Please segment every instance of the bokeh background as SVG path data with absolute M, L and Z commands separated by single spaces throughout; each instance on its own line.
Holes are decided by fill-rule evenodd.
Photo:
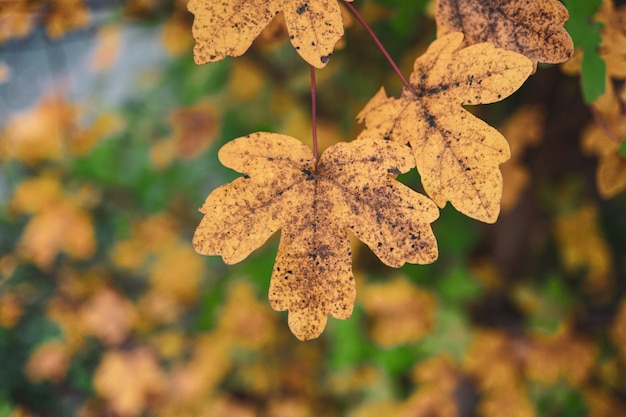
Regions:
M 238 176 L 217 162 L 218 147 L 235 138 L 258 130 L 287 134 L 311 143 L 309 67 L 291 49 L 279 14 L 244 56 L 203 66 L 193 64 L 192 18 L 184 0 L 2 0 L 0 8 L 0 416 L 239 417 L 387 416 L 440 417 L 626 416 L 626 159 L 614 137 L 626 137 L 626 123 L 623 57 L 626 53 L 626 21 L 609 0 L 596 18 L 604 23 L 602 55 L 607 64 L 607 93 L 592 107 L 583 102 L 579 85 L 580 54 L 564 66 L 541 66 L 519 91 L 501 103 L 468 109 L 502 131 L 511 144 L 513 159 L 502 166 L 505 185 L 502 214 L 496 224 L 488 225 L 469 219 L 447 206 L 433 226 L 440 250 L 439 261 L 429 266 L 408 265 L 396 270 L 384 266 L 364 245 L 354 241 L 357 300 L 353 316 L 344 322 L 331 319 L 320 339 L 300 343 L 288 330 L 285 313 L 272 311 L 266 299 L 277 242 L 277 236 L 238 265 L 225 266 L 220 258 L 195 254 L 190 239 L 201 218 L 198 208 L 212 189 Z M 383 84 L 391 95 L 400 93 L 401 84 L 362 27 L 344 10 L 346 35 L 326 68 L 318 72 L 318 130 L 322 147 L 355 138 L 361 128 L 354 117 Z M 406 74 L 436 34 L 428 1 L 361 0 L 354 3 Z M 419 176 L 414 170 L 399 179 L 419 191 Z

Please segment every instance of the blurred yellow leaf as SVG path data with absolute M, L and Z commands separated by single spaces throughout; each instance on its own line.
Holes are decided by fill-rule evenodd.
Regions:
M 85 27 L 90 23 L 91 15 L 88 7 L 83 0 L 50 0 L 49 10 L 46 15 L 45 22 L 48 35 L 52 38 L 59 38 L 67 32 L 73 30 Z
M 612 198 L 626 189 L 626 159 L 620 154 L 619 149 L 621 141 L 626 135 L 626 113 L 622 110 L 626 100 L 616 94 L 611 83 L 607 82 L 606 92 L 591 106 L 595 116 L 594 123 L 590 124 L 582 133 L 581 147 L 584 153 L 598 157 L 598 164 L 596 176 L 596 182 L 599 194 L 604 198 Z
M 138 347 L 127 351 L 109 350 L 104 354 L 100 363 L 95 371 L 93 381 L 95 390 L 107 403 L 116 414 L 122 417 L 129 417 L 138 416 L 143 413 L 150 403 L 163 395 L 166 385 L 166 378 L 155 357 L 150 350 L 144 347 Z
M 124 128 L 125 122 L 119 115 L 112 113 L 101 113 L 87 126 L 83 127 L 77 131 L 69 139 L 69 149 L 73 155 L 83 155 L 89 152 L 100 140 L 117 132 Z
M 525 57 L 514 52 L 494 48 L 490 43 L 477 44 L 458 50 L 463 41 L 463 34 L 455 32 L 434 41 L 425 53 L 415 61 L 410 80 L 413 91 L 404 88 L 400 98 L 387 97 L 383 87 L 356 117 L 367 126 L 359 137 L 370 139 L 388 139 L 411 146 L 424 189 L 439 207 L 444 207 L 447 201 L 464 214 L 481 221 L 494 223 L 499 213 L 502 190 L 502 176 L 497 166 L 509 158 L 509 149 L 505 139 L 499 132 L 467 111 L 462 106 L 500 101 L 518 89 L 532 71 L 532 62 Z
M 230 94 L 235 99 L 246 101 L 251 101 L 258 95 L 267 84 L 265 74 L 252 61 L 242 58 L 233 62 L 228 86 Z
M 91 69 L 96 72 L 102 72 L 111 69 L 117 62 L 119 58 L 122 45 L 122 26 L 115 24 L 117 25 L 109 25 L 100 27 L 96 35 L 97 39 L 97 43 L 92 52 L 90 63 Z
M 128 301 L 116 292 L 107 287 L 102 287 L 84 304 L 80 312 L 81 317 L 84 324 L 85 331 L 101 340 L 105 345 L 119 345 L 125 340 L 133 325 L 136 318 L 136 315 L 133 304 Z
M 589 377 L 593 370 L 598 353 L 598 349 L 589 341 L 573 332 L 570 324 L 566 323 L 553 335 L 535 335 L 525 365 L 525 370 L 529 380 L 536 381 L 548 385 L 553 385 L 561 378 L 567 381 L 571 386 L 580 387 Z
M 23 112 L 11 115 L 0 133 L 0 148 L 2 152 L 0 158 L 8 160 L 17 159 L 28 165 L 34 165 L 45 160 L 59 160 L 63 154 L 65 141 L 75 127 L 76 108 L 62 99 L 50 96 L 44 96 L 35 107 Z
M 7 82 L 11 78 L 12 74 L 12 72 L 11 68 L 7 63 L 0 61 L 0 85 Z
M 196 40 L 194 55 L 196 63 L 203 64 L 220 60 L 227 56 L 240 56 L 248 49 L 254 40 L 279 12 L 283 11 L 286 25 L 292 45 L 305 61 L 317 68 L 322 68 L 327 64 L 337 42 L 343 35 L 343 25 L 341 11 L 336 0 L 323 0 L 302 3 L 295 0 L 256 0 L 252 1 L 236 0 L 191 0 L 188 5 L 189 10 L 194 14 L 193 35 Z
M 420 417 L 434 416 L 441 417 L 456 417 L 460 415 L 458 401 L 456 397 L 461 379 L 461 374 L 450 357 L 446 356 L 437 356 L 418 364 L 413 373 L 413 378 L 418 385 L 417 389 L 407 400 L 403 405 L 403 411 L 397 415 L 403 416 Z
M 410 169 L 413 163 L 405 147 L 386 141 L 359 141 L 335 144 L 325 152 L 317 165 L 310 150 L 295 138 L 271 133 L 257 133 L 228 142 L 219 152 L 220 162 L 245 174 L 231 183 L 214 190 L 208 197 L 201 209 L 205 216 L 195 232 L 193 242 L 197 252 L 208 255 L 221 255 L 225 262 L 231 264 L 241 261 L 279 229 L 283 229 L 270 286 L 270 303 L 275 310 L 289 310 L 288 320 L 291 331 L 302 340 L 318 337 L 324 329 L 328 314 L 344 319 L 351 315 L 355 293 L 351 264 L 351 251 L 346 229 L 350 230 L 371 248 L 378 257 L 389 266 L 399 267 L 405 263 L 431 263 L 437 258 L 437 246 L 429 224 L 438 217 L 438 211 L 431 201 L 395 180 L 395 176 Z
M 193 301 L 197 298 L 200 281 L 205 274 L 205 269 L 203 261 L 196 254 L 188 244 L 180 243 L 176 243 L 165 248 L 159 252 L 150 267 L 150 275 L 149 277 L 152 290 L 156 292 L 167 296 L 179 303 L 189 303 Z
M 523 348 L 517 340 L 508 338 L 506 334 L 491 330 L 481 330 L 475 333 L 474 340 L 463 361 L 463 367 L 477 382 L 482 395 L 477 408 L 480 414 L 486 417 L 535 417 L 536 414 L 522 381 L 522 358 L 518 355 Z
M 276 325 L 274 316 L 266 304 L 258 301 L 253 292 L 252 288 L 249 284 L 242 282 L 238 282 L 231 287 L 228 293 L 228 298 L 221 314 L 218 326 L 218 331 L 228 340 L 232 343 L 252 349 L 259 349 L 268 344 L 275 338 L 274 334 Z
M 619 351 L 623 362 L 626 363 L 626 298 L 623 298 L 620 303 L 617 311 L 612 323 L 610 331 L 610 335 L 612 340 Z
M 212 104 L 206 101 L 201 101 L 191 106 L 178 109 L 172 112 L 169 119 L 173 129 L 173 140 L 176 146 L 177 154 L 180 158 L 188 159 L 196 157 L 209 146 L 215 140 L 220 129 L 220 114 L 217 108 Z
M 186 12 L 185 14 L 178 12 L 169 16 L 164 22 L 162 30 L 161 38 L 166 51 L 175 56 L 183 53 L 189 49 L 193 43 L 193 38 L 189 30 L 190 26 L 190 23 L 186 17 Z
M 18 186 L 10 203 L 12 208 L 18 212 L 34 214 L 24 229 L 18 247 L 18 252 L 23 259 L 29 260 L 44 270 L 51 266 L 59 252 L 63 252 L 76 259 L 87 259 L 95 253 L 96 245 L 91 215 L 83 207 L 90 191 L 80 192 L 73 195 L 67 194 L 61 190 L 59 178 L 53 175 L 45 174 L 41 177 L 24 181 Z
M 554 232 L 559 248 L 564 267 L 571 272 L 576 272 L 581 269 L 585 269 L 585 283 L 588 291 L 594 293 L 607 294 L 611 287 L 612 283 L 611 251 L 600 229 L 597 208 L 591 205 L 585 205 L 574 211 L 562 214 L 556 220 L 554 226 Z
M 189 360 L 173 369 L 170 374 L 167 392 L 169 399 L 175 403 L 191 403 L 203 399 L 210 395 L 231 367 L 231 359 L 229 353 L 230 346 L 227 340 L 219 335 L 209 334 L 197 338 L 193 352 Z
M 69 363 L 69 353 L 66 345 L 60 342 L 49 342 L 39 346 L 30 356 L 26 364 L 25 370 L 28 378 L 34 382 L 40 382 L 46 380 L 56 382 L 60 382 L 65 376 Z
M 598 49 L 598 53 L 606 63 L 606 71 L 609 76 L 621 79 L 626 78 L 626 7 L 622 5 L 615 7 L 613 0 L 604 0 L 593 20 L 603 23 L 601 30 L 602 41 Z
M 35 26 L 35 12 L 37 4 L 24 1 L 5 1 L 0 10 L 0 45 L 9 40 L 19 38 L 25 37 L 30 34 Z
M 519 201 L 522 192 L 527 186 L 530 181 L 530 175 L 527 169 L 522 164 L 523 153 L 528 146 L 535 145 L 540 141 L 543 135 L 543 128 L 544 112 L 539 107 L 525 107 L 519 109 L 510 117 L 505 122 L 499 129 L 509 143 L 511 154 L 510 160 L 505 162 L 501 167 L 504 187 L 503 188 L 501 207 L 503 212 L 508 211 L 514 207 Z
M 11 328 L 16 325 L 22 315 L 22 301 L 17 293 L 7 291 L 0 294 L 0 327 Z
M 522 54 L 531 59 L 535 68 L 538 62 L 559 63 L 566 61 L 573 55 L 573 41 L 563 26 L 570 16 L 563 4 L 557 0 L 538 0 L 531 2 L 524 0 L 437 0 L 435 15 L 437 26 L 437 36 L 441 37 L 451 32 L 462 32 L 466 35 L 464 45 L 471 45 L 483 42 L 491 42 L 498 48 L 502 48 Z
M 435 297 L 426 291 L 417 288 L 402 277 L 397 277 L 385 283 L 365 285 L 361 290 L 360 299 L 366 312 L 372 321 L 372 325 L 370 333 L 373 340 L 380 345 L 388 347 L 393 345 L 417 341 L 431 331 L 434 325 L 434 318 L 437 301 Z

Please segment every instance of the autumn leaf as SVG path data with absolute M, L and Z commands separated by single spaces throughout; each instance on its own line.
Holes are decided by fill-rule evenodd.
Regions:
M 569 16 L 567 9 L 557 0 L 437 0 L 435 14 L 437 26 L 437 36 L 441 37 L 453 32 L 462 32 L 465 36 L 465 45 L 471 45 L 489 41 L 497 47 L 520 53 L 531 59 L 535 68 L 538 62 L 549 63 L 561 63 L 571 58 L 573 54 L 573 41 L 563 26 Z
M 47 33 L 51 38 L 59 38 L 69 31 L 85 27 L 90 23 L 91 18 L 89 8 L 83 0 L 52 0 L 50 5 L 49 10 L 45 18 Z
M 532 145 L 536 145 L 542 138 L 543 134 L 543 123 L 545 119 L 543 109 L 539 107 L 522 107 L 506 120 L 500 128 L 501 133 L 505 136 L 510 146 L 511 159 L 501 166 L 501 170 L 504 184 L 502 197 L 501 206 L 503 212 L 510 210 L 517 205 L 524 189 L 527 187 L 531 180 L 531 175 L 526 167 L 523 165 L 522 160 L 526 148 Z
M 60 178 L 51 174 L 43 174 L 42 176 L 23 181 L 16 189 L 10 203 L 12 209 L 17 213 L 23 213 L 34 214 L 24 229 L 17 249 L 22 258 L 30 260 L 40 268 L 44 270 L 50 268 L 59 253 L 63 252 L 76 259 L 87 259 L 94 255 L 96 248 L 95 232 L 91 215 L 85 208 L 89 206 L 91 200 L 97 198 L 92 190 L 86 187 L 73 193 L 67 193 L 61 189 Z
M 504 138 L 498 131 L 464 110 L 462 106 L 500 101 L 517 90 L 532 71 L 532 62 L 518 53 L 496 48 L 489 43 L 478 44 L 457 51 L 463 40 L 463 34 L 456 32 L 434 41 L 425 54 L 416 59 L 410 81 L 413 91 L 404 89 L 399 99 L 388 97 L 382 87 L 356 118 L 367 126 L 358 138 L 365 139 L 388 139 L 411 146 L 424 189 L 438 206 L 443 208 L 448 200 L 459 211 L 475 219 L 490 223 L 494 222 L 499 214 L 502 191 L 502 177 L 498 166 L 509 158 L 509 148 Z
M 546 335 L 542 334 L 535 335 L 528 350 L 525 366 L 525 370 L 529 380 L 549 385 L 555 384 L 561 379 L 565 379 L 571 386 L 580 387 L 591 376 L 598 354 L 598 349 L 588 340 L 576 334 L 572 329 L 573 324 L 565 322 L 555 334 Z
M 118 415 L 122 417 L 130 417 L 140 415 L 149 402 L 162 395 L 166 385 L 165 376 L 152 352 L 144 347 L 138 347 L 128 351 L 109 350 L 104 355 L 94 374 L 94 388 L 99 395 L 106 400 L 111 409 Z
M 554 228 L 554 234 L 559 247 L 563 265 L 566 271 L 574 273 L 581 269 L 586 269 L 585 284 L 588 290 L 596 294 L 608 293 L 613 286 L 611 249 L 604 237 L 599 222 L 599 215 L 596 206 L 585 204 L 577 210 L 560 215 L 555 221 Z
M 399 277 L 385 283 L 366 285 L 363 289 L 363 294 L 361 298 L 364 308 L 372 320 L 371 337 L 377 344 L 387 347 L 403 343 L 415 342 L 423 337 L 433 329 L 436 304 L 436 298 L 428 292 L 417 288 L 401 277 Z
M 206 215 L 196 230 L 193 241 L 196 251 L 208 255 L 221 255 L 227 264 L 240 262 L 278 230 L 283 229 L 270 285 L 270 303 L 275 310 L 289 310 L 289 325 L 293 333 L 301 340 L 316 338 L 323 331 L 329 314 L 336 318 L 347 319 L 352 312 L 355 290 L 351 264 L 351 250 L 346 229 L 350 230 L 386 264 L 397 268 L 406 263 L 431 263 L 437 258 L 437 246 L 429 224 L 438 217 L 438 210 L 428 199 L 394 180 L 395 176 L 413 167 L 410 155 L 404 147 L 387 141 L 359 141 L 335 144 L 322 155 L 317 168 L 311 150 L 293 137 L 270 133 L 257 133 L 229 142 L 218 152 L 221 163 L 245 175 L 213 191 L 199 210 Z
M 227 56 L 240 56 L 249 48 L 254 40 L 279 12 L 283 11 L 286 25 L 292 45 L 305 61 L 318 68 L 323 68 L 328 62 L 336 43 L 343 35 L 342 13 L 336 0 L 192 0 L 188 4 L 189 11 L 195 15 L 192 32 L 195 39 L 194 58 L 197 64 L 219 61 Z
M 65 376 L 69 363 L 69 353 L 65 344 L 57 341 L 42 343 L 30 356 L 25 367 L 25 372 L 30 381 L 36 382 L 40 382 L 45 380 L 49 380 L 55 382 L 60 382 Z
M 594 19 L 602 24 L 601 33 L 602 41 L 598 50 L 599 54 L 606 63 L 606 70 L 607 74 L 615 78 L 626 79 L 626 8 L 623 4 L 618 7 L 614 6 L 613 1 L 604 0 Z
M 14 2 L 3 2 L 0 12 L 0 45 L 12 39 L 22 38 L 28 36 L 33 30 L 36 24 L 34 17 L 37 5 L 24 1 L 18 1 Z

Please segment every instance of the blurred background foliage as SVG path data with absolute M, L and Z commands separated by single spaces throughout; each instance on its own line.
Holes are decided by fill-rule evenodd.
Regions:
M 197 67 L 192 60 L 191 16 L 184 0 L 3 0 L 0 9 L 0 416 L 121 416 L 293 417 L 326 416 L 496 417 L 569 416 L 617 417 L 626 415 L 626 160 L 613 136 L 626 137 L 624 66 L 626 21 L 620 7 L 606 1 L 594 17 L 603 39 L 599 49 L 590 51 L 606 63 L 606 91 L 592 107 L 584 103 L 579 80 L 581 54 L 564 66 L 541 66 L 518 92 L 504 102 L 469 109 L 502 131 L 511 144 L 513 159 L 502 166 L 505 183 L 502 214 L 495 225 L 480 224 L 446 207 L 434 225 L 441 257 L 434 265 L 387 269 L 362 245 L 354 243 L 358 295 L 354 315 L 347 321 L 331 320 L 321 338 L 302 344 L 288 331 L 285 314 L 272 311 L 266 301 L 277 238 L 239 264 L 226 267 L 219 258 L 200 257 L 192 249 L 191 236 L 202 215 L 196 211 L 211 190 L 237 176 L 218 164 L 216 152 L 223 143 L 248 133 L 267 130 L 291 135 L 311 143 L 309 69 L 287 44 L 280 14 L 243 57 Z M 382 84 L 394 95 L 402 86 L 364 30 L 345 12 L 346 36 L 327 68 L 318 72 L 319 135 L 323 146 L 356 137 L 355 115 Z M 436 35 L 428 1 L 360 0 L 355 4 L 407 75 L 414 60 Z M 399 179 L 419 190 L 419 176 L 414 170 Z M 604 75 L 586 71 L 587 83 L 604 82 Z

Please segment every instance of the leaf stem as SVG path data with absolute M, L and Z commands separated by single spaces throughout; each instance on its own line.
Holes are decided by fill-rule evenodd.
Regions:
M 354 6 L 348 1 L 344 0 L 343 3 L 350 11 L 372 38 L 395 72 L 401 80 L 404 85 L 407 89 L 415 94 L 415 90 L 414 89 L 404 76 L 394 61 L 384 47 L 376 35 L 371 28 L 365 21 Z
M 314 168 L 317 169 L 319 158 L 318 146 L 317 137 L 317 131 L 316 98 L 316 88 L 315 67 L 310 65 L 311 91 L 312 122 L 312 136 L 313 152 L 315 160 L 314 164 Z

